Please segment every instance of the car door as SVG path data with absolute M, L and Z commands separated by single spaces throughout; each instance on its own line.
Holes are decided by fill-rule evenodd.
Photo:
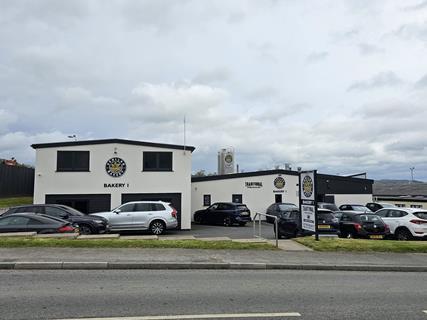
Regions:
M 69 214 L 64 210 L 60 208 L 52 206 L 47 206 L 45 207 L 44 208 L 44 214 L 56 218 L 58 218 L 66 220 L 69 218 Z M 37 212 L 35 209 L 33 212 Z
M 219 203 L 216 210 L 212 212 L 212 223 L 219 224 L 223 224 L 224 222 L 224 218 L 227 217 L 228 217 L 227 208 L 227 204 L 221 203 Z
M 151 203 L 136 203 L 134 207 L 132 223 L 133 223 L 133 227 L 144 228 L 144 229 L 148 228 L 150 219 L 154 214 L 153 207 Z
M 218 208 L 218 204 L 216 203 L 207 208 L 204 217 L 204 221 L 208 223 L 214 223 L 215 219 L 215 215 Z
M 9 216 L 2 219 L 0 219 L 0 231 L 3 232 L 27 232 L 28 230 L 27 225 L 29 221 L 29 217 L 15 216 Z
M 108 218 L 112 229 L 127 229 L 132 227 L 133 223 L 134 203 L 127 203 L 125 204 L 124 204 L 112 211 Z
M 400 210 L 392 209 L 387 209 L 387 214 L 385 218 L 383 218 L 383 220 L 389 227 L 391 235 L 392 234 L 394 234 L 396 229 L 399 227 L 401 220 L 401 218 L 406 214 Z

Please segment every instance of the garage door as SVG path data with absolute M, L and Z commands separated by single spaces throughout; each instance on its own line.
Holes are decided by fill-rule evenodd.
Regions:
M 177 211 L 178 225 L 178 229 L 182 228 L 181 227 L 181 193 L 129 193 L 125 194 L 122 194 L 122 204 L 127 202 L 136 201 L 162 201 L 170 203 Z
M 71 195 L 67 195 L 46 195 L 46 204 L 61 204 L 69 206 L 74 208 L 84 213 L 92 213 L 111 210 L 111 194 L 85 194 Z

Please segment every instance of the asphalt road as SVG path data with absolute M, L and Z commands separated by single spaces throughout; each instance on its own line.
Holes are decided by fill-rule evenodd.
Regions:
M 283 315 L 257 315 L 251 317 L 251 313 L 296 313 L 302 315 L 294 319 L 418 319 L 427 320 L 427 314 L 422 310 L 427 310 L 427 273 L 400 273 L 301 271 L 220 271 L 195 270 L 189 271 L 139 270 L 83 271 L 60 270 L 56 271 L 0 271 L 0 319 L 64 319 L 98 317 L 130 317 L 160 315 L 188 315 L 201 314 L 208 318 L 213 314 L 225 314 L 232 319 L 288 319 Z M 235 316 L 229 314 L 250 313 L 245 315 Z

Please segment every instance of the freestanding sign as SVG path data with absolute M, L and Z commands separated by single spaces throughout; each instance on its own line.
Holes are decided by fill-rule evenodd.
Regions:
M 299 182 L 300 190 L 300 201 L 301 223 L 301 229 L 309 231 L 314 232 L 316 236 L 316 240 L 318 240 L 317 219 L 317 212 L 316 189 L 316 175 L 317 173 L 316 170 L 313 171 L 300 172 Z

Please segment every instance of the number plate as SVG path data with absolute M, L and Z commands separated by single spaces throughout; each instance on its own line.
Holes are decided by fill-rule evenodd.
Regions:
M 369 238 L 372 239 L 383 239 L 384 236 L 382 235 L 370 235 Z
M 332 227 L 329 225 L 318 225 L 318 229 L 329 229 Z

